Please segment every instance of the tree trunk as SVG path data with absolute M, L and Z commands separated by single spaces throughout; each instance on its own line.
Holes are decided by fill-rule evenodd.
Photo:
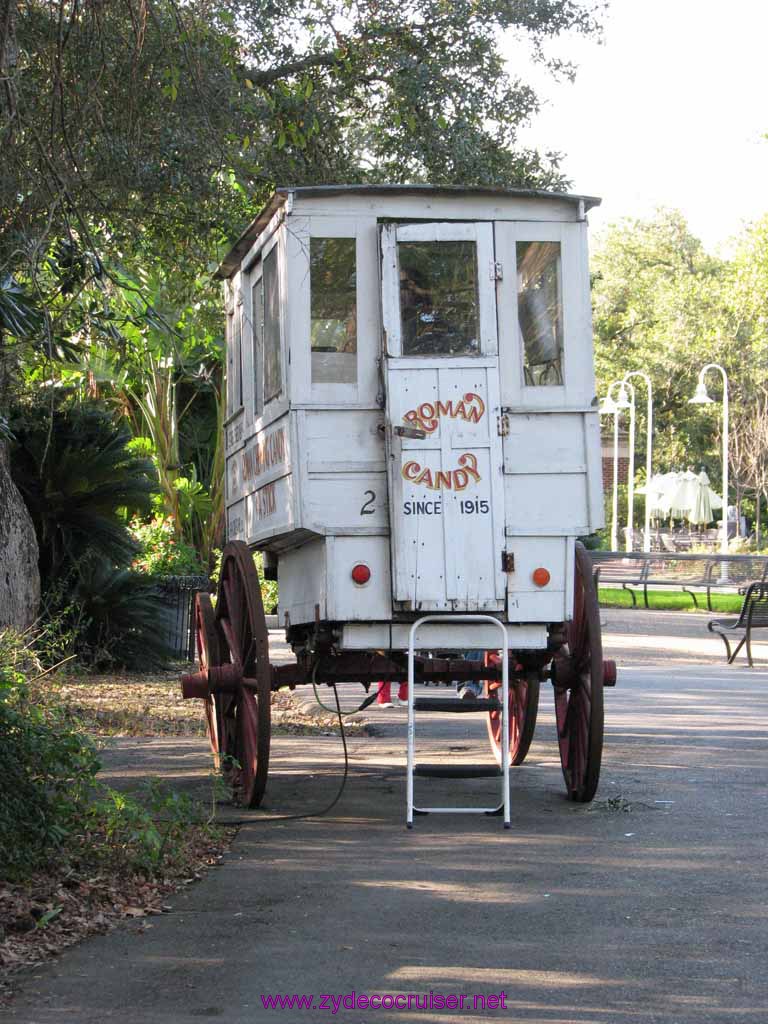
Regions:
M 38 615 L 40 596 L 40 581 L 38 569 L 38 547 L 33 524 L 23 500 L 10 475 L 7 447 L 0 442 L 0 627 L 13 627 L 22 630 L 31 625 Z
M 762 490 L 758 488 L 756 498 L 756 550 L 761 551 L 762 541 L 761 514 L 762 498 L 763 494 Z
M 14 78 L 17 66 L 19 54 L 15 31 L 17 0 L 0 0 L 0 111 L 6 124 L 6 141 L 12 140 L 15 131 L 16 97 Z

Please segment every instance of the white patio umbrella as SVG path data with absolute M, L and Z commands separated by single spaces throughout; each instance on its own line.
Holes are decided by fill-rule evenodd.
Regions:
M 722 500 L 710 486 L 707 474 L 703 471 L 697 475 L 690 470 L 683 473 L 675 471 L 663 474 L 657 474 L 652 477 L 647 489 L 649 496 L 652 516 L 660 518 L 674 517 L 679 519 L 686 518 L 693 524 L 702 524 L 712 522 L 712 511 L 722 508 Z M 646 487 L 638 488 L 640 493 L 646 493 Z
M 713 511 L 723 507 L 722 499 L 712 490 L 708 476 L 703 469 L 697 478 L 698 487 L 693 507 L 688 515 L 689 521 L 693 524 L 707 524 L 713 521 Z
M 653 475 L 647 485 L 638 489 L 638 493 L 647 493 L 649 497 L 650 515 L 655 518 L 667 518 L 670 514 L 672 497 L 680 483 L 681 474 L 677 472 Z
M 678 485 L 672 494 L 670 501 L 670 514 L 676 518 L 689 518 L 693 510 L 702 487 L 699 477 L 689 469 L 680 475 Z

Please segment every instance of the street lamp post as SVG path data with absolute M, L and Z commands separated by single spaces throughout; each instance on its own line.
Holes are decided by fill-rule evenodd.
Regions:
M 627 483 L 627 527 L 625 537 L 625 550 L 630 553 L 633 549 L 634 531 L 634 474 L 635 452 L 636 409 L 635 400 L 635 388 L 626 375 L 622 382 L 623 391 L 619 394 L 625 396 L 628 390 L 629 398 L 630 423 L 629 428 L 629 453 Z M 621 399 L 617 401 L 617 407 L 622 408 Z
M 618 551 L 618 450 L 619 428 L 619 415 L 621 410 L 631 407 L 627 396 L 627 386 L 623 381 L 615 380 L 609 386 L 606 397 L 601 404 L 599 409 L 600 415 L 613 415 L 614 419 L 613 442 L 613 482 L 612 505 L 611 545 L 611 550 Z M 618 400 L 614 400 L 610 395 L 615 386 L 620 388 Z
M 644 551 L 649 553 L 651 549 L 650 536 L 650 495 L 649 490 L 652 471 L 652 438 L 653 434 L 652 385 L 649 375 L 643 371 L 630 371 L 624 376 L 624 381 L 628 383 L 631 377 L 641 377 L 645 383 L 647 391 L 647 429 L 645 497 L 644 534 Z M 631 442 L 630 487 L 632 487 L 630 503 L 630 517 L 633 517 L 634 479 L 634 434 L 633 432 Z M 632 431 L 634 431 L 634 390 L 632 396 Z M 630 520 L 629 526 L 631 534 L 633 524 Z
M 708 395 L 704 381 L 706 373 L 711 369 L 719 371 L 723 379 L 723 434 L 722 455 L 723 469 L 722 473 L 723 483 L 723 509 L 721 545 L 721 554 L 728 554 L 727 518 L 728 514 L 728 488 L 729 478 L 728 474 L 729 410 L 728 379 L 725 369 L 718 364 L 711 363 L 704 366 L 699 373 L 695 395 L 688 401 L 692 404 L 713 404 L 714 400 Z

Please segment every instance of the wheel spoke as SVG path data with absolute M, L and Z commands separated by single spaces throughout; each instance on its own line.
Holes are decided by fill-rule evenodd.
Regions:
M 222 582 L 226 599 L 226 615 L 231 627 L 230 633 L 227 637 L 231 652 L 233 663 L 243 664 L 243 659 L 241 650 L 243 630 L 243 605 L 235 581 L 227 575 L 222 577 Z
M 238 655 L 239 641 L 233 625 L 230 620 L 226 618 L 221 618 L 219 623 L 226 639 L 230 654 L 230 661 L 234 664 L 240 664 L 239 653 Z

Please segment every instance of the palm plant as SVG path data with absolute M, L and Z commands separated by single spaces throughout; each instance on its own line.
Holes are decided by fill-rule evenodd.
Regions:
M 218 309 L 211 296 L 209 283 L 198 282 L 193 295 L 178 295 L 163 273 L 144 271 L 134 283 L 121 273 L 123 286 L 119 349 L 92 341 L 82 350 L 78 371 L 104 388 L 104 397 L 111 399 L 131 426 L 135 438 L 147 439 L 146 451 L 154 462 L 165 512 L 172 518 L 177 538 L 194 545 L 203 564 L 212 565 L 213 550 L 221 543 L 224 519 L 224 468 L 223 425 L 225 410 L 221 381 L 222 339 L 217 319 Z
M 124 568 L 116 568 L 98 559 L 88 558 L 78 566 L 78 576 L 70 595 L 71 601 L 66 619 L 77 638 L 78 654 L 93 667 L 127 667 L 134 670 L 148 670 L 165 664 L 169 657 L 169 638 L 171 630 L 172 612 L 152 579 Z
M 150 460 L 135 456 L 126 448 L 132 434 L 127 426 L 116 424 L 108 413 L 94 405 L 67 404 L 60 400 L 50 409 L 40 404 L 18 408 L 10 421 L 15 439 L 12 464 L 13 474 L 34 522 L 39 544 L 41 577 L 45 587 L 64 576 L 88 554 L 110 565 L 126 565 L 130 560 L 136 548 L 126 528 L 126 514 L 149 512 L 152 494 L 157 490 L 154 468 Z

